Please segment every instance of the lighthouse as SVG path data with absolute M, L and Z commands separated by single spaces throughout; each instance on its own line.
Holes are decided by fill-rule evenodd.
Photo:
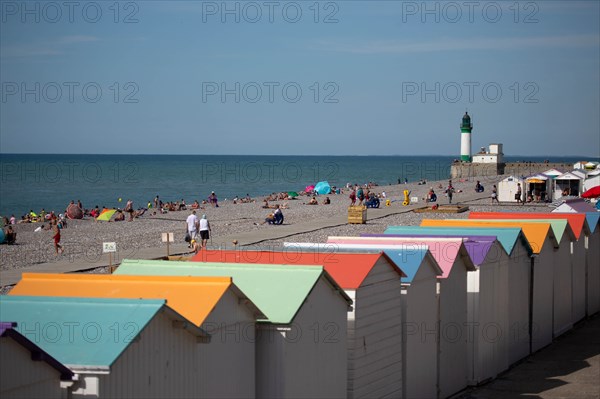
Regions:
M 463 115 L 461 126 L 461 161 L 466 162 L 471 162 L 471 135 L 472 127 L 471 119 L 467 112 Z

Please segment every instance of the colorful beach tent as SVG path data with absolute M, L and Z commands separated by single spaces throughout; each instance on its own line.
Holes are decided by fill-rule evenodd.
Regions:
M 298 197 L 300 195 L 295 191 L 289 191 L 288 194 L 289 197 L 294 198 Z
M 314 191 L 315 187 L 314 185 L 310 185 L 305 187 L 305 192 L 308 193 L 312 193 L 310 192 Z
M 331 188 L 328 182 L 326 181 L 320 181 L 322 182 L 318 182 L 315 186 L 314 189 L 318 194 L 323 195 L 329 194 L 331 192 Z
M 114 214 L 116 213 L 116 209 L 103 209 L 103 210 L 100 214 L 96 219 L 98 221 L 109 221 Z

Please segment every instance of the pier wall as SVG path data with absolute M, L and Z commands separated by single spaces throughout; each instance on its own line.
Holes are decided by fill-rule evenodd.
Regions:
M 497 164 L 471 163 L 466 163 L 456 162 L 451 165 L 451 178 L 468 178 L 478 176 L 492 176 L 503 175 L 526 176 L 546 171 L 553 168 L 564 171 L 571 171 L 574 165 L 570 163 L 554 163 L 532 162 L 516 162 Z

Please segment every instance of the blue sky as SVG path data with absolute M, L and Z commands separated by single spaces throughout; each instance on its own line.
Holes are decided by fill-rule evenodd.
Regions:
M 504 143 L 505 154 L 547 156 L 572 155 L 600 156 L 600 3 L 596 1 L 478 2 L 346 1 L 244 2 L 181 1 L 79 2 L 70 9 L 64 2 L 1 1 L 0 40 L 0 151 L 4 153 L 225 154 L 366 155 L 458 155 L 460 151 L 460 120 L 467 108 L 473 119 L 473 151 L 492 142 Z

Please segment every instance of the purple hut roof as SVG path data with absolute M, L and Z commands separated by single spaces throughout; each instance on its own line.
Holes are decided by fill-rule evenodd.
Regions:
M 478 266 L 482 265 L 490 249 L 497 238 L 496 236 L 466 235 L 457 235 L 451 237 L 465 238 L 464 245 L 473 263 Z M 428 234 L 426 235 L 404 234 L 361 234 L 361 237 L 417 237 L 424 238 L 422 237 L 439 238 L 448 238 L 448 235 L 432 235 Z

